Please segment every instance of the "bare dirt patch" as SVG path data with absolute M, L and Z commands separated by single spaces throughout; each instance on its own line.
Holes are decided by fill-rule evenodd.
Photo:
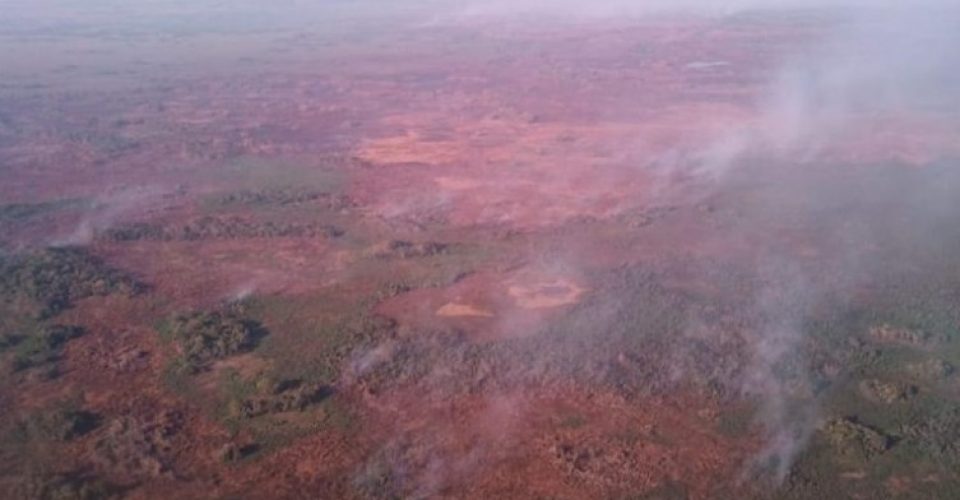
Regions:
M 416 329 L 434 330 L 453 329 L 464 331 L 474 338 L 488 340 L 530 335 L 536 333 L 553 315 L 578 302 L 586 290 L 565 278 L 551 278 L 524 272 L 502 273 L 481 272 L 471 275 L 448 287 L 419 289 L 388 299 L 378 307 L 378 311 Z

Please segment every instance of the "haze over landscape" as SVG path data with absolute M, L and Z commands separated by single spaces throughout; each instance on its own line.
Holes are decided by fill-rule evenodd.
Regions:
M 674 499 L 955 498 L 960 487 L 960 176 L 960 9 L 945 0 L 911 2 L 843 0 L 725 1 L 532 0 L 146 1 L 0 1 L 0 498 L 547 498 Z

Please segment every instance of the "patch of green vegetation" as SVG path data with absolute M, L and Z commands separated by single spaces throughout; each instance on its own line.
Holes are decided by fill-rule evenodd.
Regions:
M 352 208 L 356 205 L 349 197 L 328 192 L 288 186 L 272 188 L 246 189 L 213 196 L 204 202 L 211 207 L 222 207 L 243 206 L 257 208 L 299 206 L 310 204 L 326 210 L 335 212 Z
M 358 430 L 357 426 L 358 420 L 352 409 L 341 401 L 334 397 L 328 397 L 319 404 L 319 409 L 324 413 L 323 424 L 325 428 L 333 429 L 339 432 L 348 434 Z
M 860 392 L 866 397 L 871 400 L 881 402 L 885 404 L 892 404 L 898 402 L 904 402 L 916 396 L 918 391 L 915 386 L 901 382 L 893 382 L 874 379 L 867 379 L 860 382 Z
M 954 374 L 956 370 L 954 366 L 950 363 L 941 359 L 932 358 L 928 358 L 920 361 L 908 364 L 907 369 L 912 375 L 922 380 L 930 382 L 935 382 L 940 381 Z
M 276 222 L 270 221 L 260 222 L 234 216 L 226 217 L 205 216 L 181 226 L 169 227 L 146 223 L 135 223 L 111 228 L 98 235 L 99 238 L 115 242 L 125 242 L 145 240 L 162 241 L 182 240 L 189 241 L 216 239 L 283 238 L 311 238 L 320 237 L 335 238 L 343 235 L 343 230 L 333 225 L 310 223 Z
M 951 498 L 959 483 L 955 475 L 957 463 L 950 448 L 957 438 L 955 434 L 957 423 L 949 405 L 943 405 L 944 412 L 933 412 L 936 416 L 929 416 L 930 409 L 924 410 L 928 416 L 893 433 L 853 418 L 834 418 L 816 434 L 793 466 L 784 484 L 770 497 L 788 499 L 841 498 L 885 498 L 891 495 L 890 485 L 892 481 L 907 487 L 909 492 L 904 498 Z M 927 428 L 935 419 L 940 421 Z M 948 451 L 941 455 L 938 450 Z
M 229 443 L 218 449 L 215 456 L 218 460 L 225 463 L 235 463 L 249 458 L 258 452 L 260 448 L 257 444 L 253 443 L 241 446 L 235 443 Z
M 450 250 L 450 246 L 443 243 L 429 241 L 416 243 L 404 240 L 394 240 L 389 242 L 381 249 L 375 253 L 376 257 L 384 259 L 395 258 L 408 259 L 406 258 L 429 257 L 445 254 Z
M 932 409 L 923 417 L 903 425 L 901 432 L 907 444 L 916 448 L 922 454 L 932 458 L 941 463 L 955 465 L 960 464 L 960 406 L 952 405 L 943 405 L 942 407 Z
M 38 412 L 19 422 L 15 431 L 21 440 L 68 441 L 88 433 L 100 425 L 100 417 L 94 413 L 78 408 L 74 402 L 67 402 L 49 410 Z
M 0 353 L 6 352 L 6 351 L 20 343 L 24 338 L 22 335 L 15 333 L 11 333 L 5 332 L 0 334 Z
M 97 236 L 100 238 L 115 242 L 127 242 L 147 240 L 154 241 L 167 241 L 175 238 L 164 226 L 147 223 L 131 223 L 123 225 L 109 228 Z
M 192 377 L 194 368 L 189 365 L 184 357 L 179 356 L 172 359 L 163 369 L 160 376 L 162 382 L 165 387 L 174 392 L 181 395 L 189 395 L 194 393 L 196 389 Z
M 164 329 L 167 335 L 177 341 L 181 352 L 180 368 L 194 373 L 207 367 L 214 361 L 252 350 L 267 332 L 259 322 L 243 317 L 233 311 L 202 311 L 179 315 L 170 320 Z
M 97 500 L 121 497 L 122 489 L 103 480 L 87 474 L 76 473 L 68 474 L 33 473 L 23 477 L 17 489 L 17 498 L 25 498 L 45 500 Z
M 304 162 L 297 159 L 288 160 L 255 156 L 242 156 L 230 160 L 218 171 L 211 172 L 219 178 L 228 177 L 236 184 L 237 188 L 249 190 L 280 189 L 296 186 L 300 189 L 332 193 L 339 192 L 344 185 L 344 169 L 316 163 L 314 159 Z M 332 162 L 342 162 L 341 158 L 333 158 Z
M 245 420 L 267 415 L 290 412 L 303 412 L 309 407 L 322 401 L 332 394 L 332 390 L 328 387 L 320 384 L 307 383 L 301 380 L 284 380 L 274 383 L 261 383 L 253 384 L 240 378 L 237 373 L 227 377 L 222 391 L 226 393 L 227 400 L 228 418 L 235 420 Z
M 375 284 L 381 290 L 387 290 L 391 287 L 401 287 L 407 290 L 450 286 L 489 264 L 492 250 L 487 246 L 471 244 L 452 244 L 434 241 L 415 242 L 406 240 L 393 240 L 374 244 L 366 240 L 356 240 L 352 242 L 344 241 L 345 245 L 355 244 L 357 251 L 362 253 L 366 258 L 351 269 L 348 278 L 359 282 Z
M 623 500 L 687 500 L 690 496 L 685 486 L 679 482 L 673 481 L 667 481 L 647 492 L 634 495 L 623 496 Z
M 7 222 L 18 222 L 58 211 L 83 206 L 85 201 L 77 199 L 66 199 L 62 200 L 58 200 L 34 203 L 17 203 L 0 205 L 0 223 Z
M 359 497 L 365 499 L 388 500 L 398 500 L 402 498 L 408 498 L 412 492 L 410 482 L 403 472 L 402 464 L 404 460 L 403 456 L 404 451 L 397 445 L 385 447 L 372 456 L 361 469 L 352 479 L 352 486 Z
M 218 385 L 222 398 L 228 401 L 242 401 L 256 394 L 267 386 L 272 384 L 268 377 L 262 374 L 253 379 L 244 378 L 241 373 L 237 369 L 230 367 L 222 370 L 219 374 L 219 381 Z
M 235 430 L 242 429 L 250 434 L 258 446 L 255 456 L 262 456 L 283 448 L 303 437 L 318 432 L 331 429 L 346 433 L 353 432 L 356 420 L 352 413 L 337 397 L 328 398 L 298 414 L 296 418 L 287 418 L 283 415 L 277 414 L 270 414 L 255 418 L 235 422 L 233 426 Z
M 283 361 L 275 365 L 275 376 L 281 379 L 302 379 L 328 385 L 334 384 L 340 376 L 340 371 L 357 351 L 374 346 L 381 341 L 395 336 L 397 326 L 395 322 L 372 311 L 375 301 L 351 297 L 333 289 L 321 295 L 305 297 L 271 297 L 259 298 L 250 304 L 251 312 L 275 329 L 284 333 L 267 339 L 259 350 L 265 358 Z
M 860 423 L 856 418 L 837 418 L 829 421 L 822 430 L 839 455 L 859 461 L 866 461 L 886 452 L 893 445 L 894 441 L 891 437 L 875 429 Z
M 12 301 L 20 295 L 33 301 L 38 309 L 36 316 L 40 318 L 49 318 L 68 308 L 77 300 L 94 296 L 102 296 L 115 293 L 134 294 L 143 290 L 143 285 L 125 273 L 107 266 L 100 260 L 82 249 L 73 247 L 51 248 L 25 254 L 0 256 L 0 296 Z
M 46 325 L 36 328 L 27 335 L 14 337 L 18 339 L 13 347 L 12 367 L 14 371 L 20 371 L 50 363 L 59 359 L 63 347 L 69 340 L 83 335 L 84 331 L 81 327 L 58 325 Z
M 561 417 L 559 424 L 559 426 L 563 428 L 576 429 L 580 428 L 587 424 L 587 419 L 583 416 L 579 414 L 569 414 Z
M 112 157 L 139 149 L 142 145 L 140 141 L 115 133 L 92 131 L 85 130 L 83 131 L 74 131 L 67 134 L 67 139 L 71 141 L 77 142 L 92 146 L 98 151 L 108 157 Z
M 751 404 L 744 402 L 732 408 L 721 411 L 717 420 L 717 431 L 722 435 L 731 438 L 739 438 L 747 436 L 754 423 L 756 408 Z

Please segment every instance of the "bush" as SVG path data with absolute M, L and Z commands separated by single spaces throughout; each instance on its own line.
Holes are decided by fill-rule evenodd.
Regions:
M 13 333 L 2 333 L 0 336 L 0 352 L 4 352 L 17 345 L 25 338 L 21 335 Z
M 96 428 L 100 422 L 99 415 L 67 405 L 63 407 L 33 415 L 20 423 L 20 431 L 27 439 L 38 439 L 50 441 L 68 441 L 86 434 Z
M 159 225 L 144 223 L 135 223 L 127 225 L 108 229 L 100 236 L 114 242 L 127 242 L 144 240 L 159 241 L 165 241 L 173 239 L 173 235 L 163 227 Z
M 213 361 L 251 350 L 255 347 L 259 340 L 266 332 L 258 322 L 239 317 L 236 313 L 227 311 L 204 311 L 178 316 L 173 319 L 170 329 L 172 334 L 180 345 L 186 365 L 194 371 L 203 368 Z
M 107 267 L 101 260 L 78 248 L 49 248 L 37 252 L 11 256 L 0 256 L 0 294 L 9 297 L 24 296 L 35 302 L 39 309 L 37 316 L 42 319 L 51 317 L 68 308 L 77 300 L 94 296 L 103 296 L 114 293 L 133 294 L 143 290 L 143 285 L 121 271 Z
M 101 480 L 91 476 L 80 474 L 41 475 L 31 474 L 24 478 L 19 486 L 16 498 L 24 498 L 48 500 L 98 500 L 117 497 L 120 493 L 119 489 Z
M 869 400 L 886 404 L 891 404 L 906 401 L 916 396 L 918 389 L 914 386 L 909 384 L 898 382 L 886 382 L 875 379 L 868 379 L 860 382 L 859 387 L 860 392 Z
M 77 199 L 64 199 L 34 203 L 16 203 L 0 205 L 0 225 L 6 222 L 25 222 L 35 217 L 41 216 L 64 209 L 81 206 L 84 201 Z
M 416 243 L 403 240 L 394 240 L 388 242 L 374 251 L 374 255 L 378 258 L 382 259 L 397 258 L 403 259 L 423 257 L 429 257 L 444 254 L 449 251 L 449 246 L 445 244 L 436 242 L 426 242 Z
M 262 415 L 295 411 L 303 411 L 310 406 L 323 400 L 331 393 L 330 389 L 322 385 L 316 384 L 305 384 L 298 380 L 289 380 L 277 384 L 273 389 L 272 394 L 245 399 L 239 406 L 239 418 L 253 418 Z
M 318 237 L 335 238 L 343 235 L 345 231 L 334 226 L 313 223 L 305 224 L 267 221 L 263 222 L 252 221 L 239 217 L 221 217 L 205 216 L 179 226 L 166 226 L 144 223 L 136 223 L 112 228 L 99 235 L 99 238 L 115 242 L 125 242 L 145 240 L 152 241 L 181 241 L 222 240 L 264 238 L 314 238 Z
M 837 418 L 829 421 L 824 429 L 826 436 L 840 454 L 847 457 L 862 460 L 868 460 L 887 451 L 893 444 L 893 440 L 888 436 L 878 431 L 860 423 L 854 418 Z
M 216 451 L 215 458 L 220 461 L 226 463 L 234 463 L 244 459 L 254 454 L 259 450 L 259 446 L 255 443 L 253 443 L 242 446 L 235 443 L 227 443 Z
M 58 360 L 64 346 L 68 340 L 84 335 L 84 330 L 78 326 L 49 325 L 37 328 L 32 334 L 21 338 L 14 348 L 13 369 L 19 371 Z
M 955 466 L 960 462 L 960 407 L 948 406 L 933 412 L 919 423 L 911 423 L 903 427 L 902 434 L 915 446 L 929 456 L 940 462 Z
M 349 197 L 316 191 L 311 191 L 294 188 L 255 189 L 253 190 L 244 190 L 226 194 L 216 199 L 216 204 L 223 205 L 234 205 L 277 206 L 298 205 L 311 202 L 319 204 L 330 210 L 340 210 L 353 207 L 355 204 Z

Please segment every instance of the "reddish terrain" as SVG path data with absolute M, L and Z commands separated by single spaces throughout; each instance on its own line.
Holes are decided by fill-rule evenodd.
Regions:
M 5 88 L 0 96 L 0 154 L 4 205 L 76 200 L 23 222 L 3 219 L 2 247 L 11 252 L 51 245 L 80 245 L 149 286 L 144 295 L 83 298 L 56 318 L 89 331 L 66 345 L 56 379 L 22 376 L 0 390 L 6 426 L 70 397 L 101 418 L 100 427 L 68 443 L 28 448 L 31 464 L 5 453 L 3 467 L 19 472 L 0 483 L 0 491 L 21 491 L 18 481 L 27 473 L 96 476 L 131 498 L 740 498 L 766 495 L 777 480 L 746 480 L 771 439 L 760 418 L 726 429 L 727 419 L 764 405 L 715 381 L 740 378 L 759 340 L 738 308 L 755 294 L 738 273 L 767 267 L 804 269 L 832 284 L 840 244 L 817 210 L 848 210 L 853 223 L 875 220 L 829 196 L 818 202 L 819 185 L 856 184 L 867 174 L 898 180 L 960 153 L 960 135 L 950 116 L 886 116 L 840 132 L 817 152 L 816 165 L 798 159 L 771 166 L 769 150 L 735 151 L 738 168 L 710 164 L 729 140 L 768 126 L 761 103 L 782 62 L 802 53 L 844 22 L 823 16 L 655 18 L 642 22 L 593 22 L 559 27 L 477 23 L 399 30 L 385 43 L 276 42 L 274 57 L 259 51 L 244 69 L 180 75 L 148 66 L 114 90 L 78 89 L 53 78 L 41 88 Z M 221 360 L 184 382 L 168 374 L 180 351 L 156 332 L 165 318 L 186 310 L 218 308 L 229 302 L 243 302 L 270 333 L 255 351 Z M 231 380 L 244 388 L 286 377 L 329 385 L 331 395 L 310 409 L 231 421 Z M 596 333 L 623 318 L 650 318 L 651 339 L 628 345 Z M 339 337 L 345 317 L 390 323 L 352 345 Z M 229 444 L 258 446 L 252 456 L 224 465 L 219 450 Z M 849 247 L 857 255 L 895 255 L 895 249 L 863 242 Z M 696 303 L 678 319 L 657 316 L 685 300 Z M 698 356 L 721 358 L 714 370 Z M 155 232 L 130 236 L 140 223 Z M 898 201 L 867 199 L 871 207 Z M 704 350 L 675 349 L 680 341 Z M 266 200 L 242 197 L 263 190 Z

